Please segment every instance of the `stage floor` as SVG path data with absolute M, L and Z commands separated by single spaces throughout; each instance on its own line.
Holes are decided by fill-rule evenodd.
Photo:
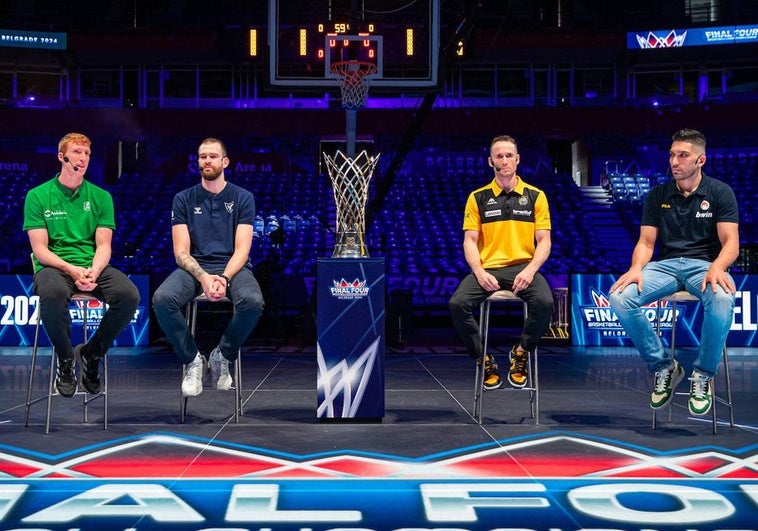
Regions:
M 243 352 L 243 414 L 238 424 L 232 419 L 234 392 L 206 389 L 199 397 L 190 399 L 185 424 L 180 423 L 180 366 L 172 352 L 162 348 L 114 348 L 109 355 L 109 406 L 107 431 L 102 428 L 102 400 L 91 403 L 88 423 L 83 424 L 81 398 L 53 398 L 51 434 L 45 435 L 45 400 L 32 406 L 29 427 L 23 427 L 30 349 L 4 349 L 0 361 L 0 515 L 1 528 L 152 529 L 200 529 L 215 526 L 239 529 L 359 529 L 432 528 L 479 529 L 509 528 L 546 529 L 586 528 L 641 529 L 658 522 L 664 529 L 754 529 L 758 505 L 758 350 L 730 348 L 735 426 L 730 426 L 726 407 L 717 403 L 718 433 L 712 434 L 711 416 L 693 417 L 686 410 L 686 397 L 676 397 L 671 422 L 665 409 L 655 430 L 648 402 L 653 380 L 634 349 L 621 347 L 567 347 L 545 341 L 539 351 L 539 425 L 530 416 L 529 393 L 505 388 L 484 394 L 484 421 L 480 426 L 472 416 L 474 365 L 459 345 L 409 343 L 401 349 L 388 348 L 385 356 L 386 414 L 380 421 L 321 422 L 316 416 L 316 347 L 286 346 L 252 346 Z M 132 519 L 135 503 L 122 506 L 115 495 L 73 515 L 63 501 L 98 485 L 148 480 L 165 488 L 164 497 L 179 497 L 189 506 L 160 516 L 149 509 Z M 239 491 L 239 483 L 291 488 L 295 494 L 276 503 L 278 491 Z M 38 363 L 35 396 L 45 394 L 49 356 L 46 348 Z M 1 487 L 20 483 L 31 486 L 14 506 Z M 198 490 L 228 498 L 192 502 Z M 184 528 L 178 522 L 191 511 L 203 517 Z M 502 369 L 507 365 L 506 346 L 494 352 Z M 341 492 L 341 503 L 310 490 Z M 450 487 L 437 497 L 420 484 Z M 717 393 L 725 390 L 723 375 L 717 376 Z M 695 349 L 684 349 L 682 359 L 691 361 Z M 55 503 L 67 507 L 67 517 L 54 510 Z M 665 503 L 653 502 L 654 494 L 672 499 Z M 371 507 L 380 502 L 391 504 L 380 511 Z M 489 497 L 476 496 L 484 484 Z M 140 497 L 127 489 L 118 496 Z M 513 499 L 519 488 L 531 493 Z M 627 488 L 639 497 L 623 498 Z M 231 504 L 227 495 L 243 497 Z M 118 515 L 105 514 L 103 504 Z M 136 506 L 153 507 L 143 499 Z

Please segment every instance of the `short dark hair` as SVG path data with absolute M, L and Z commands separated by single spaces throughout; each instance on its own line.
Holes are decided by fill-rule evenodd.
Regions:
M 677 142 L 686 142 L 690 143 L 694 146 L 700 147 L 705 154 L 706 146 L 706 139 L 702 132 L 692 129 L 688 129 L 684 128 L 676 132 L 672 135 L 672 141 Z
M 220 145 L 223 158 L 224 157 L 228 157 L 226 145 L 220 140 L 216 138 L 210 137 L 203 140 L 200 144 L 200 146 L 207 145 L 205 144 L 217 143 Z
M 518 151 L 518 146 L 516 140 L 512 137 L 508 135 L 501 135 L 494 137 L 490 143 L 490 151 L 493 145 L 498 142 L 505 142 L 512 143 L 516 148 L 517 153 Z

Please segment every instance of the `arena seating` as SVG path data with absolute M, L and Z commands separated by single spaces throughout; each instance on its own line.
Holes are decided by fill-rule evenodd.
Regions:
M 371 204 L 385 178 L 380 168 L 371 183 L 369 199 L 371 225 L 366 238 L 370 255 L 385 257 L 388 274 L 399 275 L 425 273 L 460 277 L 469 270 L 462 257 L 462 212 L 468 192 L 487 183 L 492 172 L 486 164 L 486 149 L 469 147 L 487 144 L 483 139 L 452 140 L 430 138 L 423 149 L 411 151 L 381 205 Z M 609 176 L 609 186 L 615 209 L 629 237 L 617 243 L 612 254 L 598 244 L 604 227 L 593 225 L 580 189 L 568 174 L 555 173 L 538 140 L 528 138 L 520 147 L 522 161 L 519 171 L 525 180 L 543 189 L 549 198 L 553 227 L 553 251 L 544 269 L 546 273 L 599 272 L 625 271 L 638 232 L 642 201 L 649 188 L 668 178 L 664 175 L 619 174 Z M 314 276 L 318 257 L 331 256 L 334 244 L 334 204 L 329 178 L 313 167 L 295 175 L 272 171 L 228 172 L 229 180 L 249 189 L 255 194 L 257 211 L 252 257 L 255 262 L 274 261 L 284 275 Z M 197 176 L 190 171 L 170 172 L 149 169 L 146 173 L 122 174 L 115 184 L 104 185 L 112 192 L 116 205 L 118 230 L 114 242 L 113 262 L 128 271 L 162 277 L 174 267 L 170 236 L 170 205 L 174 193 L 197 182 Z M 732 184 L 741 206 L 741 240 L 746 249 L 754 248 L 758 238 L 755 227 L 756 171 L 758 167 L 758 153 L 748 151 L 709 156 L 706 171 Z M 5 232 L 8 244 L 5 250 L 11 271 L 26 273 L 28 268 L 28 239 L 21 229 L 24 196 L 27 190 L 48 177 L 20 172 L 8 177 L 17 183 L 14 192 L 0 200 L 0 229 Z M 388 162 L 393 153 L 382 154 Z M 754 267 L 751 262 L 738 268 Z

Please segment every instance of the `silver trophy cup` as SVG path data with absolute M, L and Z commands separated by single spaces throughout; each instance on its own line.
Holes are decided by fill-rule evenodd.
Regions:
M 380 155 L 371 156 L 364 150 L 353 158 L 347 156 L 338 150 L 333 157 L 323 153 L 327 168 L 332 184 L 336 210 L 336 240 L 332 258 L 360 258 L 369 256 L 365 241 L 365 211 L 368 195 L 369 184 Z

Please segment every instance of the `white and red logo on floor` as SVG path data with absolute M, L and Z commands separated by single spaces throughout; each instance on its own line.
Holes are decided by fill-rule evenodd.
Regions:
M 0 528 L 4 530 L 168 530 L 343 531 L 392 530 L 414 531 L 509 530 L 738 530 L 755 529 L 758 524 L 758 445 L 738 450 L 703 448 L 665 452 L 624 445 L 620 442 L 557 432 L 456 450 L 419 458 L 394 457 L 362 451 L 340 450 L 300 456 L 234 444 L 160 433 L 124 439 L 55 456 L 6 447 L 0 448 Z

